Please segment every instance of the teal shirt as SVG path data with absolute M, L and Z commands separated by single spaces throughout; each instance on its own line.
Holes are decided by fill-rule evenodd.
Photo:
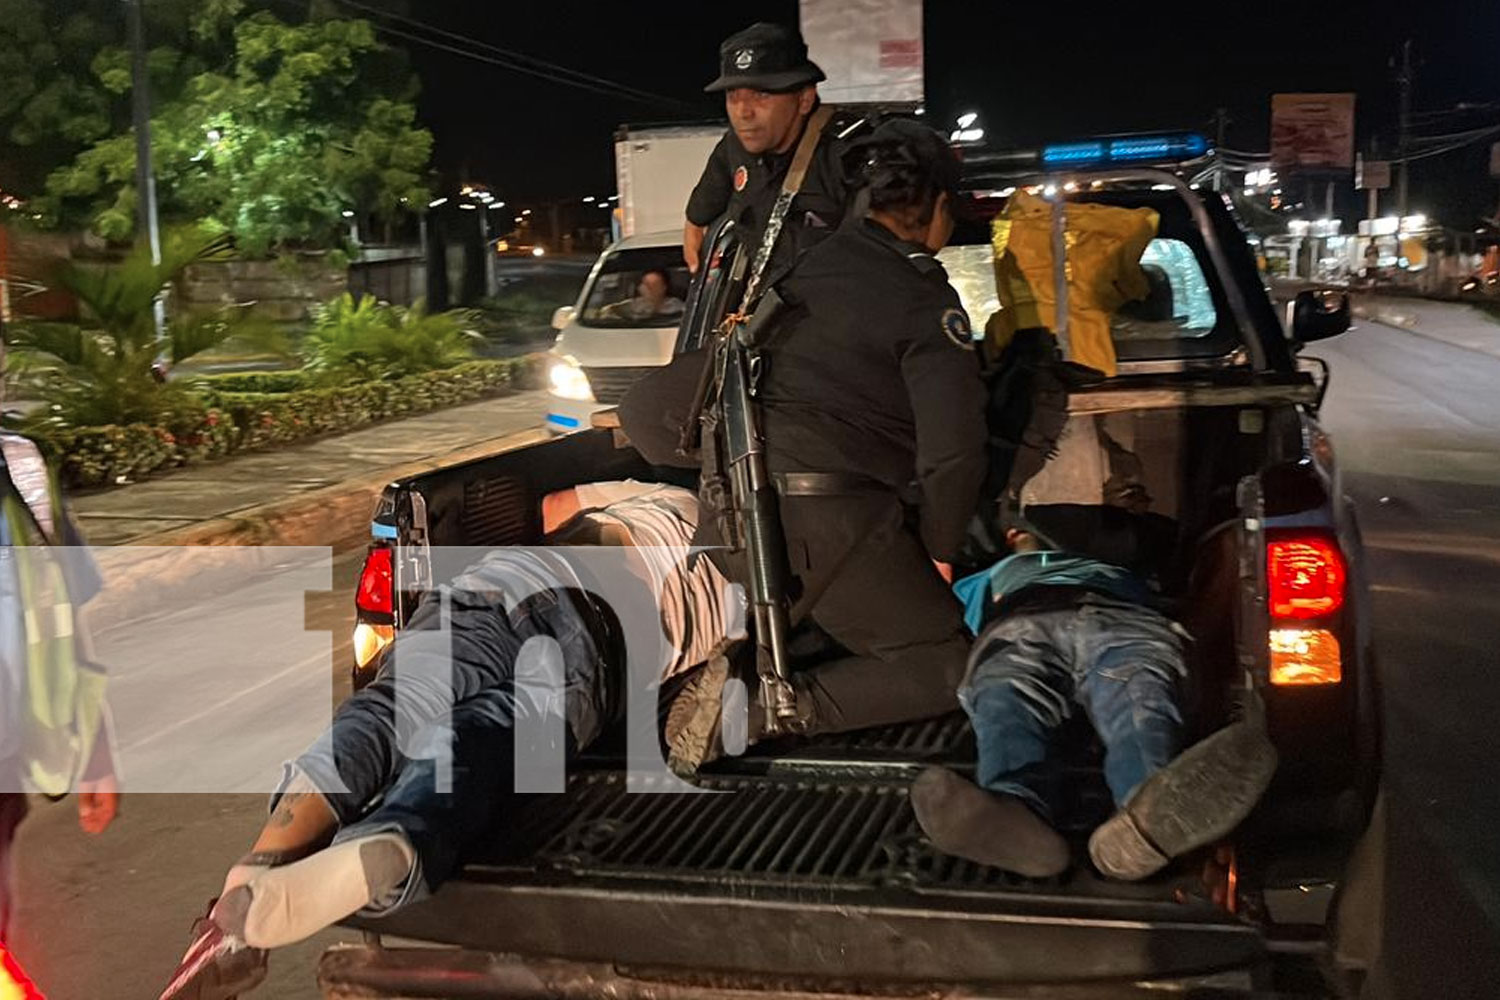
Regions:
M 989 569 L 966 577 L 955 584 L 953 590 L 965 607 L 965 623 L 977 635 L 997 600 L 1012 598 L 1024 590 L 1035 587 L 1054 586 L 1085 588 L 1130 603 L 1150 606 L 1153 602 L 1152 593 L 1143 580 L 1127 570 L 1098 560 L 1057 551 L 1038 551 L 1014 554 L 1000 561 Z

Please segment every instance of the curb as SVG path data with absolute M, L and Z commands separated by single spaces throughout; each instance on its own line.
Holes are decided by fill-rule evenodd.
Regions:
M 368 475 L 237 512 L 232 515 L 133 539 L 122 545 L 93 550 L 106 584 L 103 590 L 87 607 L 90 626 L 97 632 L 169 608 L 186 608 L 189 592 L 194 599 L 217 593 L 243 582 L 247 574 L 287 561 L 286 547 L 325 547 L 344 550 L 368 537 L 369 519 L 384 488 L 393 481 L 530 445 L 552 437 L 544 428 L 532 428 L 484 441 L 417 461 L 386 467 Z
M 1420 318 L 1388 302 L 1371 302 L 1367 300 L 1356 300 L 1351 303 L 1351 311 L 1355 317 L 1394 328 L 1414 336 L 1494 359 L 1500 359 L 1500 342 L 1493 344 L 1472 343 L 1450 336 L 1443 336 L 1423 329 Z M 1450 303 L 1455 308 L 1473 309 L 1471 305 L 1464 303 Z M 1500 338 L 1500 325 L 1496 326 L 1496 335 Z

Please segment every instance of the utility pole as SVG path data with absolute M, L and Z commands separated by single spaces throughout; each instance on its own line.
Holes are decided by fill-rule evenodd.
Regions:
M 136 142 L 136 183 L 138 198 L 137 214 L 138 228 L 149 244 L 153 264 L 159 266 L 162 260 L 159 222 L 151 154 L 149 74 L 144 34 L 142 0 L 126 0 L 128 24 L 132 51 L 132 102 L 133 124 Z M 154 308 L 155 322 L 159 351 L 164 352 L 165 310 L 162 298 L 158 293 Z M 158 363 L 167 360 L 159 354 Z
M 1230 120 L 1227 113 L 1227 109 L 1221 107 L 1216 109 L 1213 118 L 1215 129 L 1215 151 L 1221 150 L 1225 145 L 1227 129 Z M 1223 154 L 1218 152 L 1214 181 L 1214 191 L 1221 192 L 1225 189 L 1225 170 Z
M 1409 39 L 1403 44 L 1400 68 L 1396 76 L 1399 92 L 1398 143 L 1399 147 L 1398 160 L 1399 173 L 1398 188 L 1398 218 L 1403 219 L 1409 214 L 1408 194 L 1411 108 L 1414 77 L 1415 71 L 1412 58 L 1413 42 Z

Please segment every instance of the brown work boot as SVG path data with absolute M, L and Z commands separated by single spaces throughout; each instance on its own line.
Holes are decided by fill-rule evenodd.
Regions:
M 1228 836 L 1250 814 L 1270 783 L 1277 767 L 1277 754 L 1260 723 L 1244 720 L 1230 725 L 1194 745 L 1139 785 L 1116 814 L 1095 830 L 1089 841 L 1089 852 L 1097 868 L 1105 875 L 1122 880 L 1140 880 L 1158 872 L 1173 859 Z
M 1069 867 L 1071 860 L 1068 843 L 1027 804 L 1017 797 L 989 792 L 945 768 L 928 767 L 917 777 L 910 790 L 910 800 L 918 822 L 935 847 L 945 853 L 1036 879 L 1057 876 Z
M 665 722 L 665 736 L 668 749 L 668 766 L 677 774 L 687 776 L 696 773 L 698 769 L 724 755 L 723 720 L 723 700 L 726 684 L 731 675 L 730 663 L 724 655 L 717 655 L 712 658 L 690 678 L 672 701 Z M 743 746 L 746 741 L 742 739 L 735 742 Z

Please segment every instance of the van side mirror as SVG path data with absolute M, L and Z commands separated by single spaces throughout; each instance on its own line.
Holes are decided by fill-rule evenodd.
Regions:
M 553 329 L 560 331 L 564 329 L 574 320 L 576 313 L 576 308 L 573 306 L 564 306 L 557 308 L 552 317 L 551 324 Z
M 1292 339 L 1300 343 L 1307 343 L 1334 337 L 1347 331 L 1351 325 L 1351 313 L 1348 295 L 1338 290 L 1308 290 L 1298 293 L 1294 301 L 1292 321 Z

